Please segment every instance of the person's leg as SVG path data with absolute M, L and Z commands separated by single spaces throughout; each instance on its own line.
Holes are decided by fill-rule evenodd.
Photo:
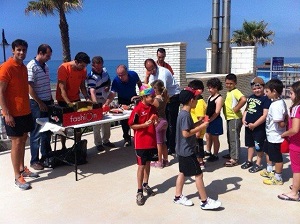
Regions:
M 264 154 L 261 150 L 261 152 L 257 152 L 257 159 L 256 164 L 259 166 L 261 166 L 262 162 L 262 159 Z
M 106 123 L 101 125 L 102 139 L 103 143 L 107 143 L 111 141 L 109 140 L 111 135 L 111 123 Z
M 184 174 L 180 172 L 177 177 L 176 184 L 175 195 L 176 197 L 180 197 L 182 194 L 184 184 L 185 180 L 185 178 Z
M 21 154 L 20 152 L 20 160 L 21 162 L 19 171 L 23 171 L 25 166 L 24 162 L 25 156 L 25 151 L 26 141 L 28 137 L 28 133 L 24 133 L 22 137 L 21 136 L 20 148 L 21 146 L 20 150 Z
M 280 174 L 281 175 L 282 174 L 283 166 L 283 162 L 276 162 L 275 165 L 275 172 L 276 174 Z
M 176 126 L 179 109 L 180 104 L 178 100 L 172 100 L 172 98 L 168 104 L 167 103 L 166 110 L 166 115 L 168 123 L 167 136 L 167 146 L 169 149 L 170 153 L 175 153 L 175 149 L 176 143 L 175 144 L 176 134 Z
M 40 134 L 39 129 L 40 131 L 40 126 L 36 121 L 36 119 L 41 117 L 41 113 L 38 105 L 36 101 L 32 100 L 30 100 L 30 107 L 33 119 L 34 125 L 34 130 L 30 132 L 30 146 L 31 158 L 30 163 L 31 165 L 35 163 L 39 162 L 39 157 L 40 139 Z
M 254 154 L 254 147 L 248 147 L 248 156 L 247 154 L 248 161 L 252 162 Z
M 148 184 L 150 173 L 150 161 L 147 161 L 144 167 L 143 182 L 143 183 L 147 183 Z
M 51 140 L 52 132 L 50 131 L 46 131 L 48 132 L 41 132 L 40 135 L 40 144 L 41 160 L 39 161 L 43 162 L 48 156 L 48 152 L 49 154 L 52 150 L 51 145 Z M 49 112 L 41 112 L 40 118 L 47 118 L 49 114 L 47 113 Z M 44 101 L 44 102 L 47 106 L 51 105 L 52 102 L 50 101 Z
M 138 165 L 137 174 L 137 180 L 138 190 L 142 190 L 143 188 L 142 184 L 143 184 L 144 175 L 145 165 Z
M 300 173 L 293 173 L 293 184 L 291 192 L 291 196 L 293 196 L 295 198 L 299 197 L 298 193 L 300 189 Z
M 209 153 L 211 153 L 212 143 L 211 134 L 210 133 L 206 133 L 205 137 L 206 135 L 206 151 Z
M 128 141 L 131 142 L 131 138 L 130 134 L 129 130 L 130 132 L 130 128 L 128 124 L 128 119 L 124 120 L 122 120 L 120 121 L 122 128 L 123 133 L 123 137 L 124 141 Z
M 213 155 L 214 154 L 216 156 L 217 156 L 219 151 L 220 145 L 219 136 L 217 135 L 211 135 L 211 140 L 213 145 L 214 151 Z
M 207 198 L 207 196 L 203 180 L 203 173 L 200 174 L 195 176 L 195 180 L 197 189 L 200 197 L 201 201 L 205 201 Z
M 156 161 L 160 164 L 162 164 L 162 158 L 163 148 L 163 144 L 157 144 L 158 156 L 158 161 Z
M 11 149 L 11 160 L 12 162 L 15 179 L 18 179 L 20 176 L 20 169 L 24 169 L 24 158 L 22 158 L 22 155 L 24 155 L 22 151 L 26 148 L 22 149 L 23 141 L 23 136 L 19 136 L 17 137 L 11 137 L 11 144 L 12 142 Z
M 94 142 L 94 143 L 96 146 L 101 145 L 102 145 L 102 140 L 100 131 L 101 127 L 101 125 L 96 125 L 94 126 L 93 126 Z
M 229 124 L 229 134 L 230 148 L 230 152 L 231 160 L 233 161 L 237 161 L 239 160 L 240 148 L 240 133 L 242 124 L 241 119 L 233 119 L 228 122 Z

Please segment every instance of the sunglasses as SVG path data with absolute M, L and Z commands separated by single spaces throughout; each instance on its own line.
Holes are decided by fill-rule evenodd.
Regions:
M 265 85 L 261 84 L 252 82 L 250 83 L 252 87 L 263 87 Z

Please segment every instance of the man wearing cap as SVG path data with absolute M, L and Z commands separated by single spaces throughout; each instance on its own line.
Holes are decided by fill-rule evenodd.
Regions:
M 168 92 L 170 99 L 166 107 L 166 114 L 167 120 L 169 125 L 167 131 L 167 145 L 169 149 L 169 154 L 175 154 L 175 144 L 176 126 L 180 103 L 179 98 L 180 89 L 175 79 L 169 70 L 163 67 L 157 65 L 154 60 L 149 58 L 145 60 L 144 65 L 147 71 L 146 72 L 144 83 L 151 83 L 156 80 L 159 79 L 163 81 L 166 88 Z

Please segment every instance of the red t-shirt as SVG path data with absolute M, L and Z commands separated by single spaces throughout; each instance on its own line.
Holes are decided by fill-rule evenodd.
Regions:
M 143 150 L 148 149 L 152 149 L 157 147 L 156 138 L 156 133 L 154 124 L 151 124 L 151 125 L 145 128 L 134 130 L 134 141 L 135 149 L 137 150 L 141 149 Z M 129 118 L 128 123 L 130 127 L 134 124 L 142 124 L 149 120 L 152 114 L 157 114 L 157 110 L 155 106 L 151 105 L 146 105 L 141 102 L 139 102 L 139 103 L 133 110 Z
M 7 83 L 7 87 L 5 93 L 4 91 L 4 96 L 6 104 L 8 108 L 9 113 L 13 116 L 22 116 L 30 114 L 31 110 L 30 111 L 29 95 L 28 80 L 28 76 L 27 67 L 23 64 L 18 64 L 11 56 L 7 61 L 0 65 L 0 81 Z
M 80 91 L 80 87 L 81 83 L 87 78 L 86 68 L 80 71 L 74 70 L 73 70 L 70 62 L 66 62 L 68 63 L 63 63 L 58 69 L 58 81 L 62 81 L 66 82 L 66 92 L 69 99 L 72 102 L 80 100 L 80 94 L 79 96 Z M 64 101 L 64 100 L 61 95 L 61 90 L 57 84 L 56 95 L 56 100 L 59 101 Z

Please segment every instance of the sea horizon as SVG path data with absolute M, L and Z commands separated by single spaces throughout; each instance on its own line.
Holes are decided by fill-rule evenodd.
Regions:
M 186 62 L 186 71 L 187 73 L 200 72 L 205 72 L 206 70 L 206 58 L 188 58 Z M 128 60 L 126 59 L 112 59 L 110 60 L 104 60 L 104 66 L 107 70 L 112 80 L 116 75 L 115 70 L 118 65 L 123 64 L 128 65 Z M 62 60 L 49 60 L 47 63 L 48 66 L 50 71 L 50 76 L 51 84 L 53 84 L 57 83 L 57 71 L 58 67 L 62 64 Z M 285 58 L 284 59 L 284 63 L 300 63 L 300 57 L 287 57 Z M 271 57 L 260 57 L 262 58 L 257 58 L 256 65 L 263 65 L 265 61 L 270 60 L 271 60 Z M 87 67 L 87 68 L 88 73 L 91 69 L 91 67 L 90 63 Z M 25 60 L 24 62 L 25 66 L 29 61 L 30 60 Z

